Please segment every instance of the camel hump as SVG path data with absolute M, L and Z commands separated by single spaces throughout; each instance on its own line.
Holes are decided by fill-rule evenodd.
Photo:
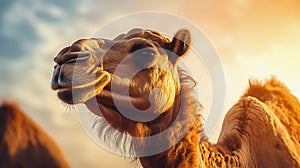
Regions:
M 253 160 L 253 165 L 260 165 L 257 167 L 299 167 L 300 164 L 298 148 L 299 150 L 298 143 L 293 140 L 294 137 L 290 134 L 288 129 L 277 116 L 275 110 L 265 102 L 260 101 L 258 98 L 251 96 L 243 96 L 228 112 L 224 120 L 221 133 L 217 144 L 224 147 L 225 151 L 240 153 L 244 156 L 251 157 L 244 160 Z
M 281 82 L 273 76 L 271 78 L 262 82 L 257 80 L 251 80 L 249 89 L 246 92 L 243 97 L 250 96 L 255 97 L 269 107 L 275 115 L 284 126 L 291 138 L 291 139 L 296 146 L 298 150 L 297 151 L 298 155 L 300 156 L 300 117 L 300 103 L 298 99 L 291 92 L 284 83 Z
M 58 145 L 54 141 L 42 128 L 25 114 L 19 107 L 16 103 L 4 101 L 0 107 L 0 167 L 29 167 L 33 168 L 37 167 L 50 168 L 66 168 L 70 167 Z

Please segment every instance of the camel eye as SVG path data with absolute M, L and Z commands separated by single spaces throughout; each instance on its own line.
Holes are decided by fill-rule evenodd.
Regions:
M 153 59 L 155 55 L 154 51 L 148 50 L 150 51 L 146 51 L 142 52 L 142 56 L 145 60 L 149 61 L 153 60 Z
M 156 52 L 153 49 L 149 48 L 144 48 L 137 50 L 134 52 L 132 54 L 133 57 L 132 58 L 135 64 L 136 65 L 141 68 L 146 66 L 155 59 Z

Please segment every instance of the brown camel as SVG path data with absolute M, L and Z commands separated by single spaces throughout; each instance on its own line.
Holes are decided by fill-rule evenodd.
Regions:
M 220 136 L 217 144 L 211 144 L 203 133 L 203 125 L 200 120 L 202 106 L 192 94 L 196 82 L 177 66 L 178 59 L 186 54 L 190 46 L 191 40 L 191 33 L 185 29 L 179 30 L 171 40 L 155 31 L 140 29 L 133 29 L 126 34 L 122 34 L 112 40 L 96 38 L 78 40 L 70 46 L 62 49 L 55 58 L 56 65 L 53 73 L 52 88 L 58 91 L 58 97 L 63 101 L 69 104 L 84 103 L 90 111 L 103 118 L 107 121 L 99 125 L 99 136 L 114 141 L 116 146 L 136 155 L 143 167 L 155 168 L 166 167 L 271 167 L 300 167 L 300 105 L 298 101 L 285 86 L 274 78 L 264 82 L 250 82 L 250 87 L 246 92 L 227 114 L 225 118 Z M 126 146 L 124 142 L 125 135 L 130 135 L 133 139 L 137 138 L 138 140 Z M 157 153 L 148 152 L 168 145 L 171 147 Z M 150 143 L 144 139 L 155 136 L 155 140 Z
M 62 152 L 58 146 L 46 132 L 32 120 L 27 116 L 23 112 L 17 105 L 12 103 L 4 102 L 0 107 L 0 167 L 3 168 L 66 168 L 70 167 Z

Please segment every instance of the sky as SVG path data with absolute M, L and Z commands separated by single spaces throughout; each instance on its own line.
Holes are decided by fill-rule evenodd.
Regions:
M 226 97 L 224 109 L 221 113 L 223 117 L 231 106 L 237 101 L 239 97 L 248 86 L 248 80 L 254 78 L 262 80 L 269 78 L 273 75 L 286 84 L 296 96 L 300 98 L 300 79 L 298 78 L 300 57 L 300 1 L 296 0 L 281 1 L 277 0 L 257 0 L 207 1 L 177 0 L 153 1 L 149 2 L 136 0 L 127 0 L 121 1 L 111 0 L 91 1 L 76 0 L 72 1 L 62 0 L 1 0 L 0 5 L 0 97 L 18 102 L 28 115 L 37 121 L 59 144 L 73 167 L 101 167 L 131 167 L 135 166 L 130 160 L 107 151 L 96 145 L 82 129 L 75 112 L 69 107 L 63 104 L 57 97 L 55 92 L 51 90 L 50 85 L 51 77 L 54 64 L 53 58 L 61 48 L 70 44 L 80 38 L 88 38 L 101 27 L 119 18 L 136 12 L 153 11 L 164 12 L 177 15 L 189 21 L 201 29 L 214 46 L 223 66 L 226 85 Z M 206 110 L 210 109 L 211 95 L 206 95 L 206 86 L 201 85 L 202 80 L 200 75 L 198 90 Z M 216 133 L 210 137 L 211 141 L 216 141 L 222 120 L 216 127 Z M 186 62 L 193 67 L 193 61 L 187 57 Z M 160 26 L 168 26 L 173 23 L 165 22 Z M 167 32 L 173 34 L 176 32 Z

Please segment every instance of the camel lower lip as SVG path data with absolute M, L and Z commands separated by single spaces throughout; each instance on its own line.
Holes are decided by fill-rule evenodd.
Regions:
M 72 90 L 69 88 L 60 88 L 57 93 L 58 97 L 64 102 L 68 104 L 75 104 L 75 103 L 73 99 Z

